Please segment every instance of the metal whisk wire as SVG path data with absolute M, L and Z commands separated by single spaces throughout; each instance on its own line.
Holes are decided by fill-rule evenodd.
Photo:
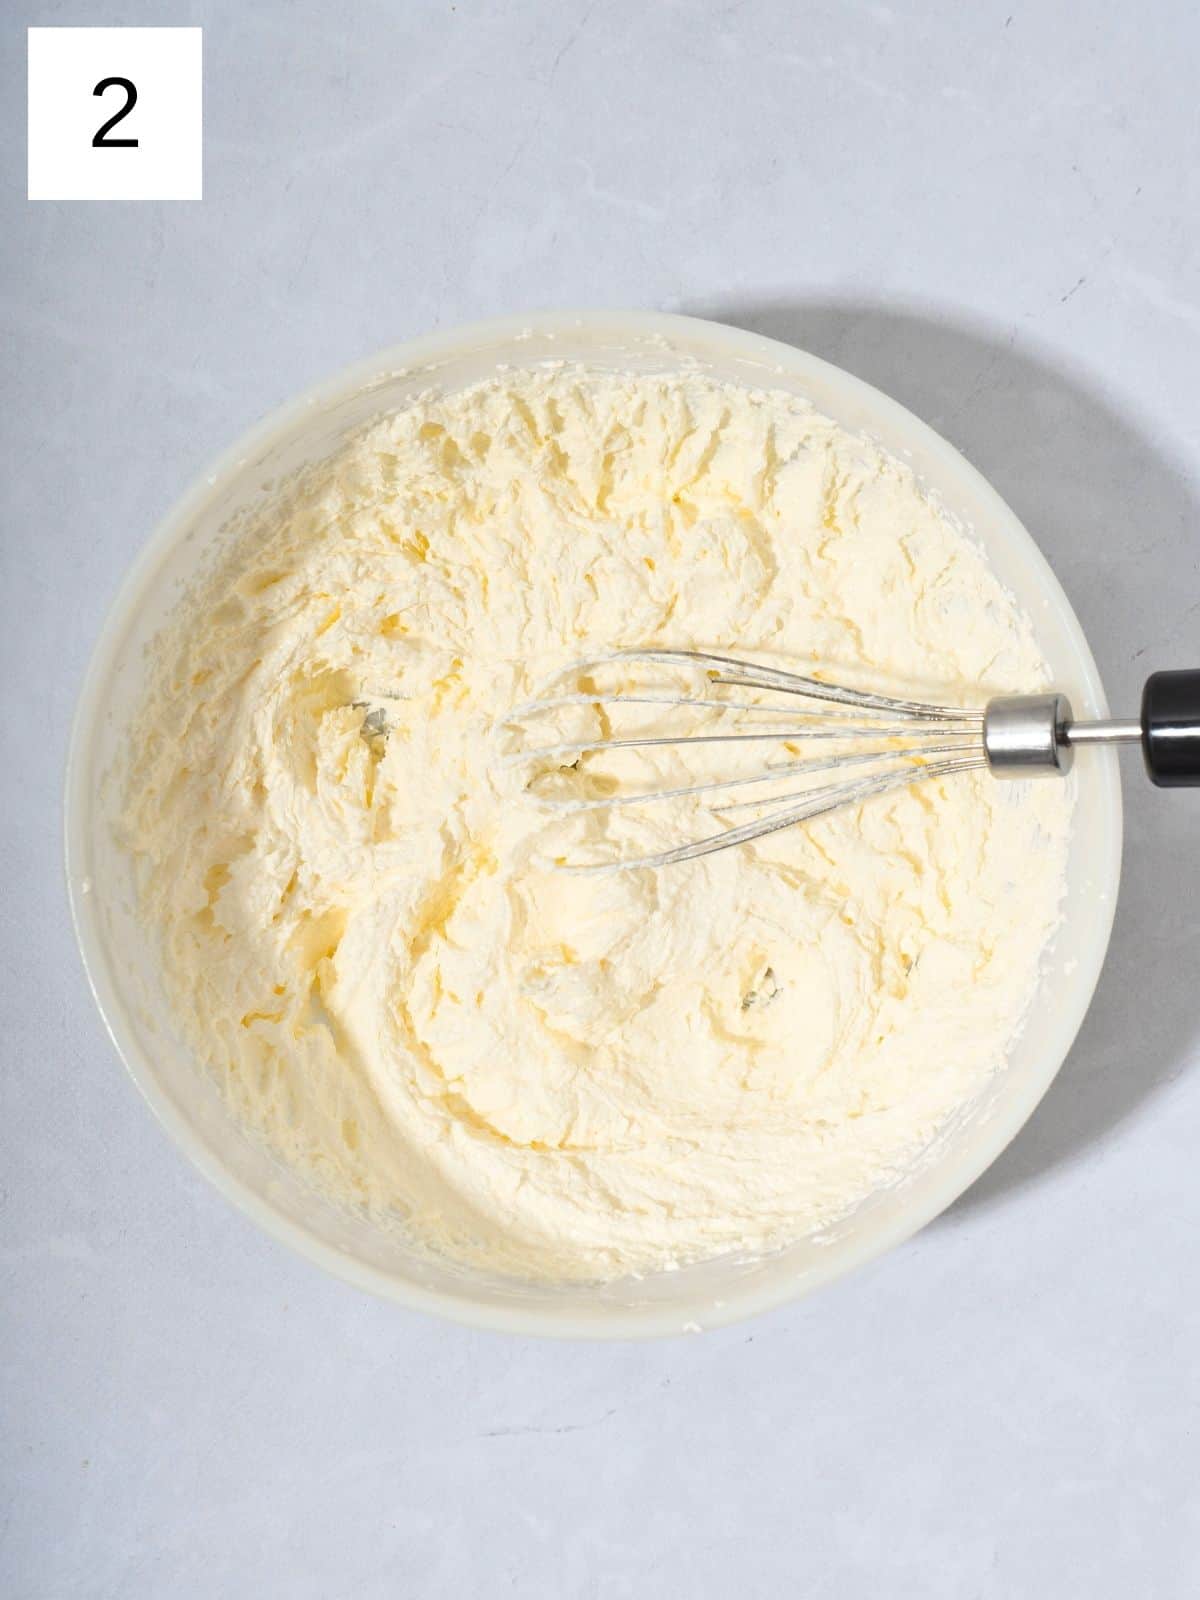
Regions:
M 769 808 L 755 819 L 667 849 L 604 862 L 555 861 L 567 871 L 598 872 L 665 866 L 738 845 L 897 788 L 986 766 L 983 708 L 958 708 L 857 690 L 735 658 L 701 652 L 662 649 L 625 651 L 579 663 L 560 676 L 582 681 L 607 668 L 661 667 L 699 675 L 707 689 L 740 688 L 790 697 L 784 706 L 693 693 L 598 692 L 592 685 L 566 693 L 548 693 L 516 707 L 503 724 L 506 730 L 527 726 L 550 713 L 577 706 L 591 709 L 600 717 L 601 735 L 522 747 L 502 758 L 508 769 L 552 763 L 557 773 L 580 768 L 585 758 L 606 752 L 644 750 L 674 746 L 825 743 L 825 753 L 753 771 L 631 793 L 612 792 L 587 797 L 534 794 L 535 803 L 558 814 L 601 811 L 713 795 L 710 812 Z M 611 709 L 627 705 L 687 709 L 739 719 L 735 731 L 671 731 L 621 736 L 611 733 Z M 834 778 L 813 788 L 739 798 L 724 798 L 732 791 L 829 774 Z M 767 727 L 745 726 L 748 719 L 767 718 Z

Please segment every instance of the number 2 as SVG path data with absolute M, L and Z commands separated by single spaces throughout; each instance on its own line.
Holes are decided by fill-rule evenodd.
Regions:
M 138 147 L 138 138 L 110 138 L 105 136 L 135 107 L 137 100 L 137 90 L 132 81 L 123 77 L 107 77 L 98 82 L 92 91 L 95 96 L 102 96 L 106 90 L 114 86 L 122 88 L 126 91 L 126 103 L 96 131 L 91 142 L 94 148 Z

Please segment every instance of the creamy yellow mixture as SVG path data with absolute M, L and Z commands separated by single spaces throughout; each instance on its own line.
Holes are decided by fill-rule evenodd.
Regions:
M 719 385 L 693 373 L 640 378 L 562 367 L 506 374 L 469 392 L 428 398 L 372 427 L 245 527 L 161 637 L 129 771 L 127 832 L 182 1029 L 250 1127 L 332 1193 L 399 1220 L 426 1246 L 499 1271 L 534 1277 L 600 1278 L 785 1243 L 837 1217 L 901 1171 L 1000 1065 L 1029 1002 L 1062 894 L 1071 800 L 1067 784 L 999 784 L 984 772 L 915 786 L 743 847 L 663 870 L 567 877 L 545 864 L 546 820 L 522 790 L 531 774 L 502 766 L 497 724 L 554 672 L 580 657 L 648 644 L 735 652 L 834 679 L 970 704 L 1047 681 L 1030 626 L 971 543 L 920 489 L 907 467 L 787 396 Z M 650 811 L 555 824 L 588 840 L 652 847 L 665 827 Z M 662 757 L 658 775 L 676 780 L 704 768 L 685 747 Z M 724 821 L 695 801 L 694 830 L 715 832 Z

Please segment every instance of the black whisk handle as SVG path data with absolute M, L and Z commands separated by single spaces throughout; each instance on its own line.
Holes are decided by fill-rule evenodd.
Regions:
M 1200 669 L 1156 672 L 1145 683 L 1141 705 L 1142 749 L 1148 774 L 1154 784 L 1165 787 L 1200 786 Z

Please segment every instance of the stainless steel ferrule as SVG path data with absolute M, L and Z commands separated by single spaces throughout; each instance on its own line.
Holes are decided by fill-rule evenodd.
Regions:
M 998 777 L 1024 778 L 1064 774 L 1070 770 L 1074 754 L 1068 735 L 1074 717 L 1069 701 L 1060 692 L 1047 694 L 993 698 L 986 707 L 983 728 L 984 748 L 991 771 Z

